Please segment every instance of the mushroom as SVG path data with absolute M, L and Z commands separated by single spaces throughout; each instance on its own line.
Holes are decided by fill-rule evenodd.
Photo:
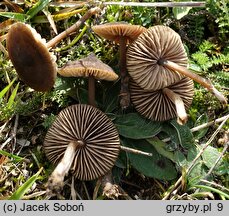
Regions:
M 33 28 L 28 25 L 21 23 L 17 23 L 13 24 L 8 33 L 7 40 L 7 47 L 10 58 L 19 76 L 27 85 L 36 90 L 44 92 L 50 90 L 53 86 L 55 82 L 56 75 L 56 71 L 55 56 L 50 54 L 48 49 L 51 48 L 61 41 L 64 38 L 73 32 L 78 30 L 81 25 L 88 19 L 93 15 L 102 11 L 97 7 L 89 9 L 75 24 L 74 24 L 63 32 L 58 35 L 51 40 L 47 44 L 45 39 L 41 39 L 41 36 Z
M 189 77 L 185 77 L 181 79 L 181 80 L 162 89 L 156 90 L 144 90 L 143 88 L 139 87 L 137 83 L 131 78 L 130 84 L 130 88 L 131 100 L 133 104 L 137 111 L 145 117 L 154 121 L 163 121 L 171 119 L 177 117 L 178 123 L 183 124 L 187 121 L 187 115 L 185 109 L 187 110 L 191 104 L 194 92 L 193 82 Z
M 56 75 L 56 71 L 55 56 L 50 54 L 46 46 L 45 41 L 35 30 L 28 25 L 21 23 L 15 23 L 10 29 L 8 33 L 7 40 L 7 49 L 11 60 L 19 76 L 27 85 L 36 90 L 43 92 L 47 91 L 51 89 L 55 82 Z
M 130 104 L 129 89 L 128 90 L 129 77 L 127 73 L 126 66 L 126 45 L 132 42 L 143 32 L 147 29 L 143 27 L 138 25 L 132 25 L 125 22 L 114 22 L 112 23 L 108 23 L 100 25 L 93 26 L 92 29 L 95 33 L 104 38 L 115 42 L 120 44 L 119 45 L 120 55 L 119 60 L 119 64 L 121 80 L 120 100 L 120 104 L 122 108 L 123 109 L 127 108 Z
M 76 104 L 68 107 L 61 111 L 48 131 L 44 141 L 44 149 L 47 156 L 50 161 L 57 165 L 50 177 L 48 183 L 48 189 L 57 192 L 62 188 L 64 177 L 69 171 L 71 169 L 75 177 L 81 180 L 92 180 L 106 174 L 113 166 L 119 153 L 120 147 L 119 135 L 115 127 L 110 119 L 106 115 L 96 108 L 90 105 L 80 104 Z
M 139 86 L 144 89 L 149 90 L 156 90 L 161 89 L 174 83 L 179 81 L 185 76 L 190 78 L 199 83 L 205 87 L 217 97 L 222 103 L 226 104 L 226 98 L 207 80 L 192 72 L 186 68 L 188 59 L 186 53 L 179 35 L 169 27 L 159 25 L 150 28 L 139 36 L 129 47 L 127 51 L 127 68 L 130 75 Z
M 95 54 L 91 53 L 90 55 L 86 57 L 79 60 L 69 62 L 60 69 L 58 71 L 59 74 L 65 77 L 88 77 L 88 101 L 90 105 L 96 106 L 95 101 L 95 79 L 97 79 L 111 81 L 118 79 L 118 75 L 113 71 L 113 69 L 106 64 L 104 63 L 95 56 Z

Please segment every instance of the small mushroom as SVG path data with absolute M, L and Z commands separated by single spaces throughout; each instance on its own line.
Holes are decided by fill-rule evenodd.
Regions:
M 193 81 L 189 78 L 186 77 L 173 84 L 162 89 L 156 90 L 145 90 L 138 86 L 136 82 L 131 79 L 130 86 L 131 100 L 135 107 L 137 111 L 145 117 L 154 121 L 163 121 L 171 119 L 177 117 L 178 119 L 178 123 L 183 124 L 187 121 L 187 115 L 185 110 L 187 110 L 191 104 L 194 92 Z
M 223 104 L 227 103 L 225 97 L 207 80 L 201 77 L 187 69 L 187 61 L 188 59 L 183 46 L 179 35 L 169 27 L 159 25 L 150 28 L 139 36 L 129 47 L 127 53 L 127 68 L 130 75 L 141 88 L 148 90 L 156 90 L 161 89 L 170 85 L 177 82 L 185 76 L 189 77 L 199 83 L 205 87 L 217 97 Z
M 138 25 L 132 25 L 125 22 L 114 22 L 112 23 L 108 23 L 100 25 L 93 26 L 92 29 L 95 33 L 104 38 L 115 42 L 119 44 L 120 56 L 119 60 L 119 64 L 121 80 L 120 101 L 121 108 L 124 109 L 128 107 L 130 103 L 129 90 L 128 84 L 129 82 L 129 77 L 127 73 L 126 66 L 126 45 L 132 42 L 143 32 L 147 29 L 143 27 Z
M 28 25 L 21 23 L 15 23 L 10 29 L 7 36 L 7 49 L 11 60 L 20 78 L 29 86 L 34 89 L 38 91 L 44 92 L 50 90 L 53 86 L 55 82 L 56 74 L 56 70 L 55 57 L 50 54 L 46 46 L 45 41 L 35 30 Z
M 104 63 L 95 56 L 95 54 L 91 53 L 90 55 L 86 57 L 79 60 L 69 62 L 64 66 L 60 69 L 58 71 L 59 74 L 65 77 L 88 77 L 88 100 L 90 105 L 96 106 L 95 101 L 95 79 L 111 81 L 118 79 L 118 75 L 113 71 L 113 69 L 106 64 Z
M 57 165 L 49 179 L 48 185 L 48 189 L 52 191 L 57 191 L 61 189 L 63 185 L 64 176 L 69 172 L 69 169 L 71 169 L 75 177 L 81 180 L 92 180 L 102 176 L 110 170 L 114 164 L 119 153 L 120 147 L 119 135 L 115 127 L 111 121 L 106 115 L 96 108 L 92 106 L 83 104 L 79 104 L 68 107 L 61 111 L 47 133 L 44 142 L 44 149 L 47 156 L 50 161 Z

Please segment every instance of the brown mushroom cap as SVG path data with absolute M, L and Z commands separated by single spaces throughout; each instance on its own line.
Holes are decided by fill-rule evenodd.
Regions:
M 34 89 L 38 91 L 42 91 L 42 92 L 50 90 L 53 86 L 55 82 L 56 74 L 56 65 L 45 44 L 42 40 L 39 34 L 33 29 L 27 25 L 22 23 L 15 23 L 10 29 L 7 36 L 7 47 L 9 56 L 20 78 L 29 86 Z
M 61 161 L 67 147 L 70 142 L 81 142 L 85 144 L 76 150 L 75 155 L 72 165 L 72 169 L 75 177 L 81 180 L 91 180 L 101 176 L 108 172 L 114 164 L 119 153 L 120 147 L 119 135 L 113 123 L 106 115 L 96 108 L 92 106 L 83 104 L 79 104 L 68 107 L 61 111 L 51 127 L 48 131 L 44 141 L 44 149 L 48 159 L 56 165 Z
M 178 81 L 184 77 L 184 76 L 165 67 L 160 64 L 160 60 L 163 59 L 171 61 L 185 67 L 187 66 L 187 61 L 188 59 L 186 53 L 179 35 L 169 27 L 159 25 L 150 28 L 146 31 L 141 34 L 129 47 L 127 51 L 127 69 L 130 75 L 137 84 L 142 88 L 148 90 L 156 90 L 161 89 L 174 83 Z
M 130 43 L 136 39 L 142 32 L 146 31 L 146 28 L 143 27 L 139 25 L 132 25 L 125 22 L 112 22 L 114 23 L 109 23 L 93 26 L 92 29 L 95 33 L 104 38 L 119 43 L 120 37 L 121 36 L 125 36 L 127 39 L 127 43 Z
M 59 74 L 65 77 L 85 77 L 92 76 L 96 78 L 96 79 L 103 80 L 113 81 L 117 79 L 118 79 L 118 75 L 115 73 L 111 67 L 104 63 L 100 60 L 92 53 L 88 57 L 78 60 L 69 62 L 64 66 L 60 69 L 58 71 Z
M 163 121 L 171 119 L 177 117 L 176 108 L 173 102 L 169 99 L 167 95 L 163 93 L 163 89 L 158 90 L 154 91 L 148 91 L 143 89 L 136 84 L 136 82 L 131 79 L 130 85 L 131 99 L 134 106 L 139 113 L 145 117 L 154 121 Z M 194 88 L 193 81 L 189 78 L 185 77 L 176 83 L 166 87 L 166 88 L 170 89 L 177 94 L 178 94 L 183 101 L 186 109 L 187 110 L 191 105 L 194 92 Z

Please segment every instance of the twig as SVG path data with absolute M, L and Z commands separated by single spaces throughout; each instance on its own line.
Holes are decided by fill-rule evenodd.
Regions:
M 229 114 L 227 114 L 227 115 L 217 119 L 203 124 L 192 128 L 191 129 L 190 128 L 191 132 L 195 132 L 205 128 L 213 125 L 216 124 L 220 123 L 229 117 Z M 161 141 L 166 142 L 167 142 L 171 140 L 171 138 L 169 137 L 167 138 L 166 138 Z
M 14 143 L 13 149 L 15 148 L 16 138 L 17 128 L 18 126 L 19 116 L 18 113 L 15 117 L 15 121 L 13 129 L 11 134 L 9 138 L 1 145 L 0 150 L 1 150 L 10 142 L 14 139 L 15 142 Z
M 36 197 L 46 194 L 46 191 L 40 191 L 36 192 L 32 194 L 23 196 L 22 199 L 25 200 L 29 200 Z
M 46 44 L 47 48 L 51 48 L 53 47 L 63 39 L 72 33 L 78 31 L 78 30 L 83 23 L 93 15 L 94 15 L 100 12 L 101 10 L 100 8 L 96 7 L 88 10 L 77 22 L 67 29 L 52 39 Z
M 151 7 L 205 7 L 205 2 L 143 2 L 145 3 L 141 2 L 104 2 L 101 4 L 106 5 L 112 5 L 129 6 L 134 6 Z
M 135 154 L 139 154 L 147 156 L 153 156 L 153 154 L 151 153 L 145 152 L 135 149 L 123 146 L 119 147 L 121 148 L 121 150 L 131 153 Z
M 76 191 L 74 187 L 74 176 L 72 176 L 72 180 L 70 188 L 71 188 L 71 196 L 72 200 L 76 200 Z
M 227 115 L 227 119 L 226 117 L 222 123 L 221 123 L 217 129 L 212 135 L 210 138 L 203 147 L 195 158 L 187 169 L 186 174 L 187 172 L 187 176 L 190 173 L 194 166 L 196 162 L 203 153 L 205 150 L 214 139 L 221 129 L 226 122 L 229 118 L 229 115 Z M 174 191 L 176 188 L 176 194 L 177 192 L 181 187 L 180 182 L 181 184 L 182 180 L 183 177 L 181 176 L 174 185 L 171 190 L 162 200 L 165 200 L 169 198 L 170 196 Z
M 103 179 L 99 178 L 96 183 L 93 194 L 93 200 L 97 200 L 96 199 L 98 195 L 98 192 L 101 185 L 102 180 L 101 182 L 101 180 Z
M 87 196 L 87 199 L 90 200 L 91 200 L 91 198 L 87 189 L 85 182 L 82 183 Z
M 229 189 L 228 189 L 225 187 L 218 184 L 214 182 L 211 182 L 203 179 L 201 180 L 200 181 L 206 184 L 209 184 L 219 188 L 222 190 L 227 191 L 229 194 Z

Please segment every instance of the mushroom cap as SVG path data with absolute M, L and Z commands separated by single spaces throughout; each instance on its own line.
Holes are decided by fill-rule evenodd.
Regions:
M 7 36 L 7 49 L 11 60 L 21 80 L 23 80 L 27 85 L 36 90 L 44 92 L 50 90 L 53 86 L 55 82 L 56 74 L 56 66 L 54 57 L 50 54 L 45 44 L 45 40 L 33 29 L 28 25 L 21 23 L 15 23 L 10 29 Z
M 180 65 L 186 67 L 188 59 L 186 53 L 179 35 L 175 31 L 168 27 L 159 25 L 150 28 L 146 31 L 141 34 L 128 48 L 127 53 L 127 69 L 130 75 L 137 84 L 142 88 L 148 90 L 154 90 L 161 89 L 174 83 L 178 81 L 184 77 L 184 76 L 161 65 L 160 64 L 160 60 L 163 59 L 171 61 Z
M 103 80 L 113 81 L 118 79 L 118 75 L 115 73 L 111 67 L 99 60 L 93 53 L 88 56 L 79 60 L 73 61 L 68 62 L 67 64 L 60 69 L 58 71 L 59 74 L 65 77 L 85 77 L 92 76 L 96 78 L 96 79 Z
M 136 84 L 136 82 L 131 79 L 130 84 L 130 92 L 131 100 L 135 108 L 139 113 L 145 117 L 154 121 L 165 121 L 177 117 L 175 104 L 170 100 L 166 94 L 164 94 L 162 89 L 153 91 L 148 91 L 143 89 Z M 180 96 L 184 103 L 186 111 L 190 107 L 194 93 L 194 86 L 193 81 L 189 78 L 185 77 L 176 83 L 166 87 L 166 88 L 170 89 Z
M 104 38 L 109 40 L 114 41 L 117 43 L 119 43 L 120 36 L 124 36 L 127 37 L 127 43 L 130 43 L 136 39 L 142 32 L 146 31 L 146 28 L 139 25 L 132 25 L 128 23 L 124 22 L 111 22 L 113 23 L 109 23 L 93 26 L 92 29 L 95 33 Z
M 69 143 L 69 142 L 80 141 L 84 143 L 84 145 L 76 150 L 74 159 L 71 168 L 75 177 L 81 180 L 91 180 L 101 176 L 108 172 L 113 166 L 119 153 L 120 147 L 120 142 L 118 133 L 112 121 L 103 113 L 98 109 L 92 106 L 84 104 L 76 104 L 68 107 L 61 111 L 48 131 L 44 141 L 44 149 L 48 159 L 56 165 L 60 162 Z

